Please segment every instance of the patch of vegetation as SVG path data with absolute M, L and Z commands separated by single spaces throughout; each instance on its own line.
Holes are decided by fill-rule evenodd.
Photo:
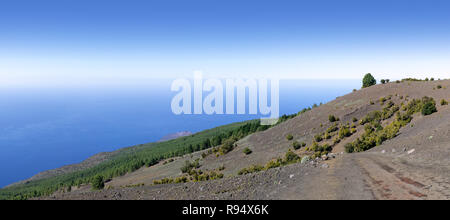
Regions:
M 401 112 L 397 110 L 396 113 L 397 114 L 396 119 L 385 127 L 382 127 L 381 120 L 384 119 L 382 112 L 377 111 L 370 113 L 366 116 L 364 122 L 368 123 L 364 126 L 365 133 L 359 138 L 351 143 L 345 144 L 345 150 L 349 153 L 366 151 L 376 146 L 380 145 L 385 141 L 396 137 L 401 128 L 405 126 L 410 123 L 412 119 L 412 115 L 416 113 L 423 112 L 426 108 L 428 112 L 429 107 L 434 105 L 434 99 L 427 97 L 423 97 L 420 101 L 415 99 L 411 101 L 406 105 L 404 105 Z M 398 106 L 394 106 L 390 108 L 397 107 L 398 110 Z
M 342 139 L 346 137 L 348 137 L 352 135 L 352 131 L 351 133 L 350 128 L 349 126 L 344 126 L 343 124 L 339 130 L 338 136 L 341 140 Z
M 252 149 L 251 151 L 247 146 L 243 151 L 244 154 L 247 155 L 251 154 L 252 153 Z
M 287 140 L 293 140 L 293 135 L 292 134 L 288 134 L 286 137 Z
M 329 115 L 329 121 L 333 123 L 334 122 L 338 121 L 338 118 L 333 115 Z
M 435 88 L 440 89 L 442 88 L 442 85 L 436 85 L 438 86 Z
M 369 73 L 365 75 L 363 79 L 363 84 L 362 88 L 366 88 L 371 86 L 376 85 L 376 79 Z
M 316 153 L 313 155 L 313 159 L 315 157 L 319 157 L 324 154 L 327 154 L 332 151 L 332 146 L 331 146 L 328 144 L 321 145 L 316 142 L 313 142 L 311 146 L 307 148 L 308 151 L 312 151 Z
M 339 124 L 335 123 L 331 125 L 326 131 L 328 133 L 332 133 L 338 130 L 339 130 L 338 125 Z
M 199 159 L 195 159 L 197 160 L 191 162 L 189 161 L 185 161 L 185 165 L 184 165 L 180 168 L 183 174 L 184 173 L 189 173 L 194 169 L 196 169 L 200 167 Z
M 92 185 L 92 189 L 95 190 L 100 190 L 104 188 L 105 184 L 105 180 L 103 176 L 99 175 L 98 175 L 94 177 L 91 184 Z
M 440 106 L 448 105 L 448 101 L 447 101 L 444 99 L 442 99 L 440 103 L 442 105 Z
M 252 166 L 247 168 L 241 169 L 238 173 L 238 175 L 244 175 L 250 173 L 258 172 L 264 170 L 264 167 L 259 165 L 254 165 Z
M 323 134 L 317 134 L 317 136 L 316 134 L 314 138 L 316 142 L 321 142 L 323 139 Z
M 296 141 L 294 141 L 292 145 L 295 151 L 296 150 L 297 150 L 301 148 L 301 147 L 305 147 L 306 145 L 307 144 L 303 142 L 301 143 L 300 143 Z
M 436 112 L 437 112 L 435 101 L 431 99 L 425 99 L 424 101 L 423 99 L 423 104 L 421 112 L 424 116 L 430 115 Z
M 265 166 L 257 165 L 253 165 L 247 168 L 245 168 L 241 169 L 238 173 L 238 175 L 243 175 L 251 173 L 259 172 L 261 171 L 275 168 L 288 165 L 294 163 L 300 162 L 301 158 L 296 154 L 290 150 L 285 154 L 285 155 L 283 159 L 279 158 L 269 161 Z

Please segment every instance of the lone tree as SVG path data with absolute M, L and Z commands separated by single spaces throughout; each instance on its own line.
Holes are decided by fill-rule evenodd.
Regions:
M 375 85 L 376 85 L 376 79 L 369 73 L 365 75 L 363 79 L 363 86 L 361 87 L 365 88 Z
M 103 176 L 98 175 L 96 176 L 95 176 L 92 182 L 92 188 L 95 190 L 99 190 L 104 188 L 104 180 Z

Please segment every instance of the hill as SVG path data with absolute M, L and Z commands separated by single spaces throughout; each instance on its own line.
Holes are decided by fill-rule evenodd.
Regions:
M 193 136 L 184 137 L 157 144 L 172 149 L 184 149 L 182 153 L 165 154 L 149 166 L 139 166 L 115 176 L 97 168 L 74 172 L 92 176 L 100 174 L 106 176 L 105 189 L 92 191 L 89 177 L 68 190 L 60 186 L 57 192 L 41 195 L 40 199 L 450 199 L 450 107 L 440 100 L 450 100 L 450 80 L 428 81 L 407 80 L 401 81 L 368 87 L 337 98 L 331 102 L 284 117 L 277 125 L 270 127 L 260 127 L 253 121 L 223 127 L 218 130 L 232 132 L 219 141 L 203 149 L 185 150 L 191 144 L 201 143 L 207 139 L 214 142 L 217 132 L 205 131 L 201 138 Z M 148 146 L 137 146 L 130 149 L 131 153 L 122 153 L 112 158 L 121 158 L 126 154 L 147 161 L 157 153 L 155 143 Z M 17 195 L 21 192 L 28 192 L 26 183 L 0 191 L 0 195 Z M 104 169 L 113 163 L 107 161 L 122 161 L 119 159 L 109 160 L 96 166 Z M 50 178 L 55 183 L 62 180 L 60 176 Z M 37 185 L 47 179 L 27 183 Z

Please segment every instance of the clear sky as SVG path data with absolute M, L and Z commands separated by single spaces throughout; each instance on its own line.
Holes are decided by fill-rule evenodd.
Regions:
M 277 76 L 285 78 L 331 78 L 350 79 L 361 78 L 364 73 L 371 72 L 378 78 L 427 77 L 450 78 L 450 2 L 427 0 L 327 0 L 302 1 L 226 0 L 151 0 L 144 1 L 128 0 L 117 1 L 112 0 L 1 0 L 0 5 L 0 87 L 51 86 L 72 86 L 92 84 L 119 85 L 141 83 L 158 78 L 175 78 L 181 76 L 192 76 L 193 70 L 202 70 L 211 77 L 222 75 L 239 76 Z

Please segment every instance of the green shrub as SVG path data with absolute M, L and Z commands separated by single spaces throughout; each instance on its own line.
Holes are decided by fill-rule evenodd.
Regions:
M 322 134 L 318 134 L 314 137 L 315 139 L 315 141 L 320 142 L 323 140 L 323 135 Z
M 196 169 L 200 167 L 199 159 L 196 160 L 192 162 L 188 161 L 189 160 L 185 161 L 185 165 L 184 165 L 180 168 L 183 174 L 184 173 L 189 173 L 194 169 Z
M 376 79 L 369 73 L 365 75 L 363 79 L 363 86 L 361 87 L 365 88 L 375 85 L 376 85 Z
M 355 117 L 353 117 L 352 122 L 357 122 L 359 120 Z
M 442 105 L 440 106 L 448 105 L 448 102 L 444 99 L 442 99 L 440 103 Z
M 433 113 L 437 112 L 437 110 L 435 104 L 436 103 L 431 102 L 427 102 L 423 105 L 422 110 L 422 115 L 426 116 L 427 115 L 433 114 Z
M 241 169 L 238 173 L 238 175 L 243 175 L 251 173 L 258 172 L 264 170 L 264 167 L 263 167 L 259 165 L 254 165 L 248 168 L 245 168 Z
M 333 115 L 329 115 L 329 121 L 332 122 L 336 122 L 337 120 L 337 118 Z
M 248 155 L 252 153 L 252 149 L 251 151 L 248 147 L 244 149 L 243 152 L 245 155 Z
M 105 182 L 105 181 L 103 176 L 98 175 L 94 177 L 91 184 L 92 184 L 92 189 L 97 190 L 103 189 L 105 185 L 104 186 Z
M 293 148 L 296 150 L 300 149 L 302 147 L 301 144 L 296 141 L 295 140 L 292 144 Z
M 266 170 L 282 166 L 282 160 L 278 158 L 279 159 L 269 161 L 266 165 L 264 169 L 266 169 Z
M 300 159 L 298 155 L 293 152 L 289 150 L 285 155 L 284 162 L 288 164 L 291 163 L 298 161 Z
M 437 85 L 437 89 L 441 89 L 442 87 L 442 85 Z
M 384 84 L 386 83 L 385 79 L 381 79 L 380 81 L 383 85 Z
M 350 127 L 344 126 L 342 126 L 339 131 L 339 134 L 338 135 L 340 139 L 344 139 L 343 138 L 351 136 L 352 133 L 351 132 L 349 128 Z
M 288 134 L 286 137 L 287 140 L 293 140 L 293 135 L 292 134 Z

